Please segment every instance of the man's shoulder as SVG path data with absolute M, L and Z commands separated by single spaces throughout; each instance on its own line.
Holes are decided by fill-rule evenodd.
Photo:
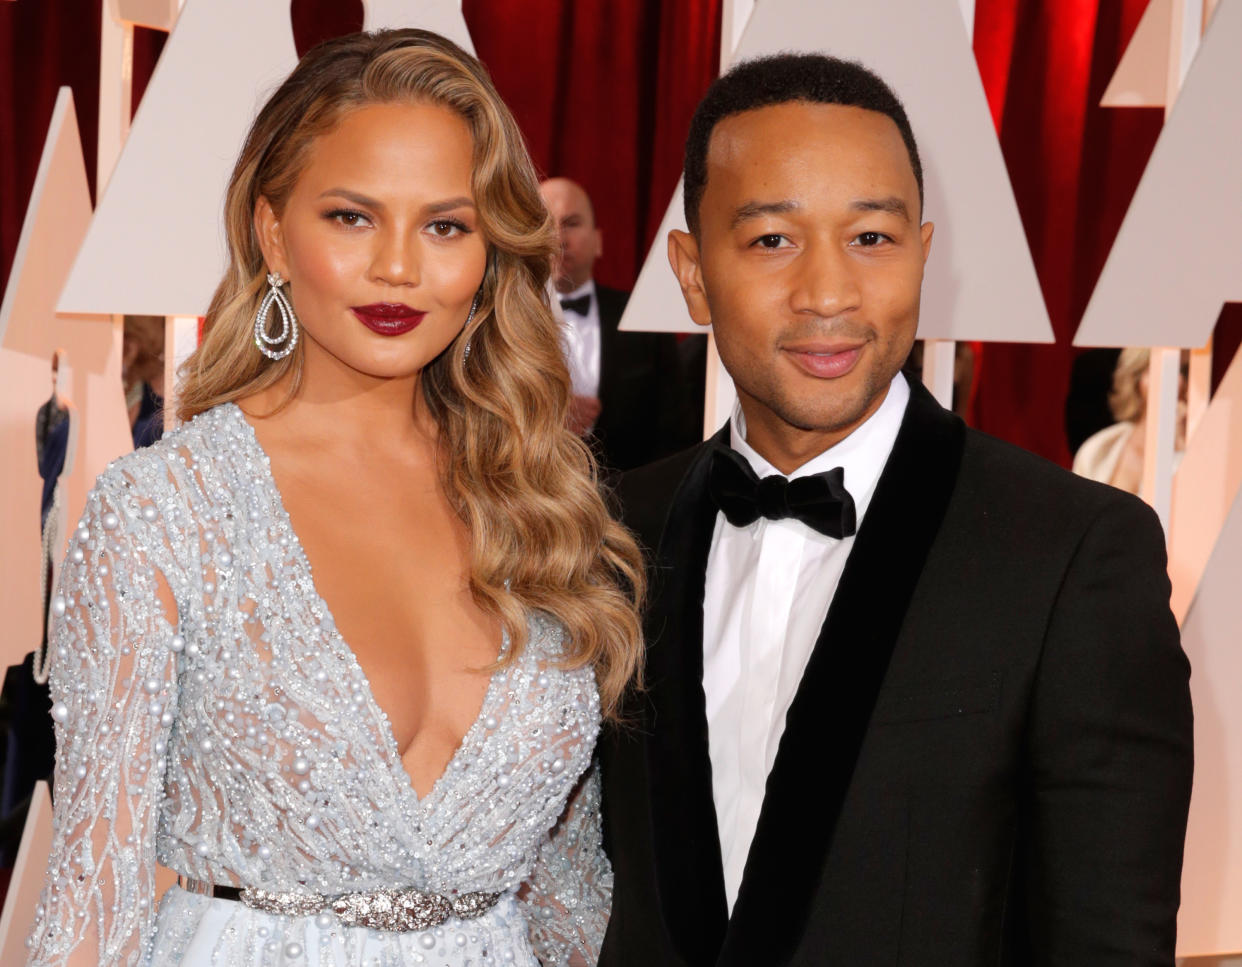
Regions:
M 665 458 L 623 473 L 615 482 L 614 492 L 623 523 L 638 535 L 648 548 L 655 549 L 674 498 L 692 466 L 704 453 L 707 443 L 700 443 Z
M 1154 513 L 1147 504 L 1135 496 L 1111 486 L 1087 479 L 1027 450 L 974 429 L 967 429 L 957 489 L 966 506 L 977 509 L 990 526 L 1001 531 L 1024 530 L 1037 531 L 1044 541 L 1061 539 L 1076 543 L 1081 534 L 1100 516 L 1118 514 L 1133 520 L 1141 526 L 1159 525 Z
M 695 460 L 707 446 L 708 442 L 701 442 L 664 458 L 623 473 L 618 480 L 617 491 L 619 496 L 639 498 L 650 496 L 661 497 L 670 502 L 678 486 Z

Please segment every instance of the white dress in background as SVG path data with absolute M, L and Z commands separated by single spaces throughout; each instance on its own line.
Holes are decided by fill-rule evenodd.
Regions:
M 55 778 L 54 838 L 47 881 L 30 939 L 32 966 L 391 967 L 594 963 L 610 911 L 611 873 L 600 844 L 598 783 L 590 762 L 601 714 L 592 670 L 557 668 L 562 628 L 547 616 L 531 615 L 529 644 L 517 660 L 494 673 L 479 715 L 433 790 L 420 801 L 403 767 L 389 722 L 321 597 L 252 429 L 236 406 L 226 403 L 199 416 L 158 444 L 117 460 L 99 479 L 71 543 L 57 596 L 51 658 L 58 751 Z M 410 887 L 437 894 L 496 893 L 500 900 L 478 919 L 455 919 L 419 933 L 341 925 L 333 915 L 282 916 L 173 887 L 161 900 L 153 893 L 156 861 L 182 875 L 213 884 L 330 895 Z
M 1088 437 L 1080 446 L 1073 459 L 1072 469 L 1075 474 L 1103 483 L 1111 483 L 1122 455 L 1135 429 L 1134 422 L 1122 421 L 1109 426 Z
M 1086 439 L 1075 454 L 1072 463 L 1072 472 L 1088 479 L 1108 484 L 1112 484 L 1122 457 L 1135 432 L 1146 432 L 1133 422 L 1121 421 L 1099 431 Z M 1175 450 L 1172 465 L 1174 473 L 1178 469 L 1184 454 L 1179 440 L 1179 448 Z

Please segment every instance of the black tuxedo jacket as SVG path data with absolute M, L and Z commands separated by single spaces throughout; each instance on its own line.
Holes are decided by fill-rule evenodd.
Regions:
M 596 284 L 601 326 L 600 416 L 593 431 L 593 440 L 600 462 L 607 471 L 625 471 L 664 457 L 692 444 L 701 434 L 701 391 L 697 421 L 689 410 L 693 410 L 674 336 L 665 334 L 620 332 L 618 328 L 629 294 Z
M 710 965 L 1083 965 L 1172 965 L 1181 862 L 1192 770 L 1192 726 L 1187 663 L 1170 610 L 1163 533 L 1148 507 L 1120 491 L 1078 479 L 1039 458 L 964 427 L 916 384 L 897 440 L 867 512 L 787 719 L 732 917 L 726 912 L 702 686 L 702 608 L 705 566 L 717 511 L 705 491 L 710 450 L 706 444 L 623 477 L 617 492 L 627 522 L 652 554 L 645 691 L 634 696 L 626 725 L 608 729 L 600 744 L 606 842 L 615 873 L 613 911 L 600 963 L 609 967 L 706 967 Z

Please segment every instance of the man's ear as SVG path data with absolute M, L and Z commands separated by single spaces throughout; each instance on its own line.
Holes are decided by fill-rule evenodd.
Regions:
M 668 255 L 670 264 L 679 284 L 691 318 L 697 325 L 711 326 L 711 314 L 702 280 L 698 240 L 690 233 L 674 229 L 670 231 L 668 238 Z
M 594 229 L 595 241 L 595 258 L 597 259 L 603 256 L 603 241 L 602 230 L 598 228 Z
M 930 251 L 934 228 L 934 223 L 929 221 L 922 224 L 921 229 L 921 234 L 923 253 L 923 262 L 926 263 Z
M 269 272 L 278 273 L 288 280 L 289 274 L 282 229 L 278 218 L 267 198 L 261 195 L 255 206 L 253 223 L 255 232 Z

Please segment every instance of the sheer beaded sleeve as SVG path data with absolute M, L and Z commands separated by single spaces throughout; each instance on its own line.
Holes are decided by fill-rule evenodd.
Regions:
M 544 967 L 591 967 L 596 964 L 610 913 L 612 890 L 612 870 L 602 847 L 599 776 L 597 762 L 587 770 L 570 796 L 564 812 L 543 843 L 531 877 L 518 896 L 527 908 L 532 946 Z
M 51 691 L 57 743 L 54 795 L 53 843 L 47 878 L 30 939 L 30 964 L 44 967 L 133 967 L 141 963 L 155 923 L 154 875 L 156 826 L 162 801 L 168 736 L 176 705 L 175 652 L 181 641 L 174 628 L 176 609 L 168 576 L 157 564 L 168 562 L 167 533 L 154 500 L 137 495 L 134 481 L 114 470 L 104 475 L 89 496 L 83 519 L 72 538 L 53 607 Z

